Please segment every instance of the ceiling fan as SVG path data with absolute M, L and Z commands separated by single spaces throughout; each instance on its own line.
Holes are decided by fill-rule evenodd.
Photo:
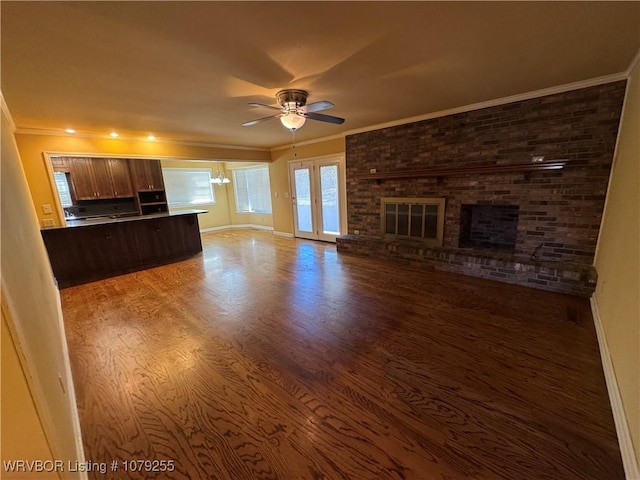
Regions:
M 316 112 L 328 109 L 334 107 L 334 104 L 325 100 L 312 103 L 307 105 L 306 103 L 308 95 L 307 91 L 295 89 L 287 89 L 279 91 L 276 95 L 276 99 L 280 107 L 273 106 L 259 103 L 249 103 L 249 105 L 256 107 L 261 107 L 279 111 L 279 113 L 266 117 L 253 120 L 242 124 L 244 126 L 251 126 L 264 121 L 274 118 L 279 118 L 281 122 L 285 127 L 293 132 L 301 128 L 308 118 L 309 119 L 336 124 L 340 124 L 344 123 L 345 119 L 334 116 L 316 113 Z

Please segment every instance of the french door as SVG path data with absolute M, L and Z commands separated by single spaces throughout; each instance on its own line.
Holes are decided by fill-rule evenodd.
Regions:
M 291 185 L 295 236 L 308 239 L 335 242 L 337 237 L 346 231 L 345 204 L 346 206 L 344 163 L 343 157 L 328 157 L 301 161 L 295 161 L 289 163 Z

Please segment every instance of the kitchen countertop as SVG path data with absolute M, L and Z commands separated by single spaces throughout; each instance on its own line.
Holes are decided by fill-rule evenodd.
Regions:
M 59 229 L 80 227 L 98 225 L 105 225 L 117 223 L 146 220 L 169 217 L 207 213 L 207 210 L 189 209 L 191 210 L 178 210 L 171 212 L 146 215 L 127 216 L 112 218 L 107 216 L 103 217 L 81 220 L 74 220 L 66 219 L 66 226 L 43 227 L 42 230 L 52 230 Z

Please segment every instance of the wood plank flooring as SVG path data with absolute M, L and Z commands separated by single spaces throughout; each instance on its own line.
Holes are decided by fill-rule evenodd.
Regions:
M 186 261 L 62 290 L 64 314 L 87 460 L 99 462 L 142 460 L 174 460 L 174 472 L 123 472 L 109 472 L 108 479 L 355 479 L 493 479 L 612 480 L 624 477 L 588 300 L 446 273 L 421 270 L 370 259 L 336 254 L 335 245 L 283 238 L 259 230 L 203 234 L 203 253 Z M 103 475 L 94 471 L 89 478 L 104 479 Z

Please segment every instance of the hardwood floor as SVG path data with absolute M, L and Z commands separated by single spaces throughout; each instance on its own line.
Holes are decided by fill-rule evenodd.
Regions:
M 231 231 L 203 235 L 204 253 L 186 261 L 62 290 L 64 314 L 87 460 L 97 462 L 120 461 L 118 471 L 107 474 L 108 479 L 404 479 L 577 479 L 612 480 L 624 477 L 588 300 L 462 276 L 416 269 L 370 259 L 336 254 L 335 245 L 276 237 L 265 231 Z M 175 460 L 175 472 L 123 472 L 123 460 Z M 89 478 L 104 479 L 103 475 L 94 471 Z

